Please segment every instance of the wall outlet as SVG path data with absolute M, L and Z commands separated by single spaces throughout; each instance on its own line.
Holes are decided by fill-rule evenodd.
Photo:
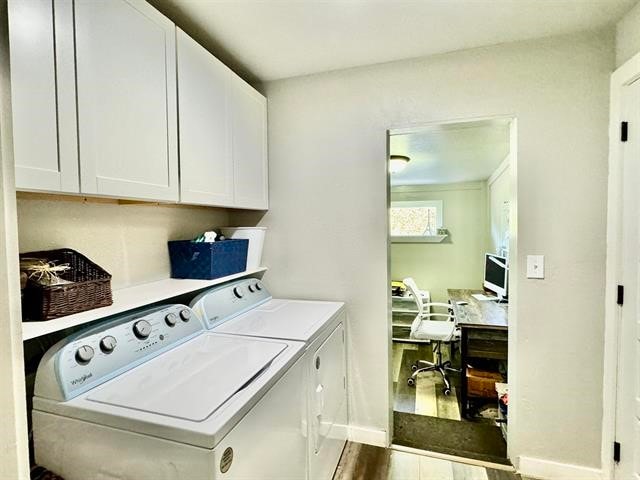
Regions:
M 527 255 L 527 278 L 536 279 L 544 279 L 544 255 Z

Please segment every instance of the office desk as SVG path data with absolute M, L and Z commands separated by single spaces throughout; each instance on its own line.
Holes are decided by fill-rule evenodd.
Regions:
M 481 301 L 474 298 L 471 294 L 484 293 L 480 290 L 456 289 L 449 289 L 448 294 L 461 334 L 461 412 L 464 417 L 468 417 L 468 404 L 469 398 L 466 379 L 468 362 L 473 359 L 487 359 L 507 361 L 508 357 L 508 307 L 504 304 L 499 304 L 494 301 Z M 466 302 L 466 305 L 459 305 L 459 302 Z

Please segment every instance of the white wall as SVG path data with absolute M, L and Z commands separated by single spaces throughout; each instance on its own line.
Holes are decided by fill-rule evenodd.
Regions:
M 504 204 L 511 201 L 511 179 L 509 167 L 509 157 L 507 157 L 487 181 L 488 212 L 489 218 L 489 251 L 494 253 L 501 254 L 504 248 L 509 248 L 508 241 L 509 226 L 508 217 L 506 213 L 510 211 L 510 204 L 507 211 Z
M 388 358 L 386 204 L 386 129 L 427 122 L 514 113 L 518 119 L 518 272 L 524 272 L 525 254 L 546 254 L 546 280 L 527 280 L 521 274 L 515 279 L 518 289 L 516 350 L 519 386 L 514 395 L 519 424 L 511 436 L 511 454 L 587 466 L 599 467 L 602 396 L 602 354 L 607 156 L 608 84 L 614 61 L 613 38 L 608 34 L 585 34 L 469 50 L 431 57 L 278 81 L 265 85 L 269 101 L 269 129 L 271 209 L 259 223 L 270 228 L 265 248 L 265 262 L 272 267 L 267 279 L 276 296 L 346 300 L 350 314 L 349 364 L 351 421 L 356 425 L 381 430 L 388 426 Z
M 121 205 L 116 202 L 82 202 L 71 198 L 67 200 L 51 200 L 20 198 L 18 204 L 19 248 L 23 252 L 69 247 L 80 252 L 112 274 L 112 288 L 120 288 L 170 277 L 170 270 L 167 241 L 194 238 L 197 234 L 216 226 L 228 225 L 228 212 L 222 209 L 146 204 Z
M 616 27 L 616 66 L 620 66 L 626 61 L 640 51 L 640 2 L 619 21 Z
M 393 187 L 391 193 L 391 201 L 416 200 L 441 200 L 443 204 L 443 226 L 449 230 L 449 236 L 441 243 L 395 243 L 391 245 L 391 278 L 397 280 L 412 276 L 421 289 L 429 290 L 432 301 L 443 302 L 448 301 L 447 288 L 462 288 L 479 289 L 482 285 L 484 253 L 487 247 L 486 243 L 488 224 L 486 182 L 469 182 L 460 184 Z

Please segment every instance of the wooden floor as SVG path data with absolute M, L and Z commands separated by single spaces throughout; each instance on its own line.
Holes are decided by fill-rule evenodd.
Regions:
M 436 458 L 388 449 L 348 442 L 334 476 L 334 480 L 522 480 L 520 476 L 508 471 L 491 469 L 467 464 L 453 462 Z
M 432 361 L 433 357 L 431 345 L 427 344 L 393 343 L 393 350 L 394 410 L 400 412 L 431 416 L 455 420 L 461 420 L 458 394 L 459 376 L 454 374 L 449 377 L 452 386 L 450 395 L 444 395 L 444 383 L 439 373 L 427 372 L 419 374 L 416 380 L 416 384 L 413 388 L 407 384 L 407 380 L 412 374 L 411 366 L 418 360 Z
M 412 374 L 411 366 L 418 360 L 433 361 L 433 356 L 430 344 L 394 343 L 393 351 L 394 411 L 430 416 L 452 420 L 461 420 L 461 413 L 459 393 L 460 379 L 459 374 L 451 373 L 449 379 L 451 386 L 451 392 L 448 396 L 444 394 L 444 383 L 440 374 L 433 372 L 420 373 L 416 379 L 416 384 L 413 388 L 407 384 L 407 380 Z M 494 421 L 498 415 L 497 400 L 495 405 L 488 404 L 480 409 L 477 416 L 473 418 L 473 422 L 484 423 L 494 425 Z M 459 369 L 459 353 L 451 359 L 454 367 Z M 445 350 L 444 355 L 445 359 L 449 358 L 449 354 Z

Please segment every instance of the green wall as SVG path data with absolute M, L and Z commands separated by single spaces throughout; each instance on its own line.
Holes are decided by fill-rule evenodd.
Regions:
M 432 301 L 447 302 L 447 288 L 481 288 L 483 275 L 483 257 L 488 248 L 487 241 L 489 237 L 489 220 L 486 181 L 456 184 L 393 187 L 391 193 L 391 201 L 414 200 L 443 200 L 443 226 L 449 230 L 449 237 L 441 243 L 391 243 L 391 278 L 400 280 L 406 277 L 413 277 L 420 288 L 431 291 Z

